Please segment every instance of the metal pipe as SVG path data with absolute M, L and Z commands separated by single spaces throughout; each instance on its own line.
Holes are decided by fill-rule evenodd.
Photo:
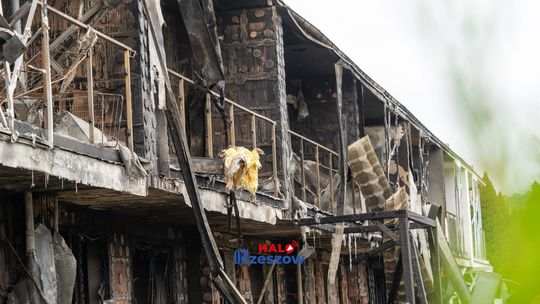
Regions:
M 229 121 L 230 119 L 229 134 L 230 138 L 229 140 L 230 146 L 234 147 L 236 146 L 235 139 L 235 119 L 234 110 L 235 106 L 232 104 L 230 104 L 229 107 Z
M 257 142 L 256 125 L 256 117 L 255 115 L 251 115 L 251 123 L 252 147 L 253 149 L 257 148 Z
M 320 209 L 321 208 L 320 203 L 321 203 L 320 186 L 320 169 L 319 152 L 319 148 L 317 145 L 315 148 L 315 152 L 316 170 L 316 179 L 317 183 L 316 186 L 317 192 L 317 205 Z
M 178 109 L 179 113 L 181 128 L 183 128 L 184 132 L 186 131 L 186 127 L 185 106 L 185 93 L 184 80 L 180 79 L 178 84 L 179 86 L 179 92 L 178 97 L 179 105 Z
M 94 130 L 95 119 L 94 114 L 94 98 L 93 85 L 94 87 L 93 80 L 93 49 L 91 48 L 88 53 L 87 64 L 87 87 L 88 99 L 87 101 L 89 117 L 89 138 L 91 143 L 95 143 Z
M 132 103 L 131 81 L 130 58 L 130 54 L 129 50 L 125 50 L 124 53 L 125 84 L 126 104 L 127 133 L 128 141 L 128 148 L 133 152 L 133 126 Z
M 277 197 L 279 193 L 279 182 L 277 172 L 277 157 L 276 136 L 276 126 L 272 124 L 272 169 L 274 185 L 274 196 Z
M 302 198 L 305 203 L 307 198 L 306 191 L 306 187 L 305 170 L 304 161 L 305 163 L 304 146 L 304 141 L 301 137 L 300 139 L 300 146 L 301 162 L 300 166 L 301 170 L 302 186 Z
M 207 150 L 207 156 L 211 158 L 213 158 L 213 136 L 212 115 L 212 106 L 211 97 L 209 93 L 207 93 L 206 96 L 205 109 L 206 131 L 206 136 L 207 142 L 206 146 Z
M 335 204 L 334 193 L 334 189 L 333 176 L 334 178 L 333 171 L 333 156 L 330 152 L 329 155 L 329 183 L 331 200 L 332 212 L 335 213 L 337 212 L 337 207 Z M 354 194 L 354 189 L 353 192 Z

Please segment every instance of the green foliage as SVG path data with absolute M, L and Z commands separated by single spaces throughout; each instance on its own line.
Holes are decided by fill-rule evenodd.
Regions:
M 502 193 L 497 193 L 486 173 L 483 178 L 485 185 L 480 187 L 483 223 L 485 232 L 487 256 L 494 267 L 495 272 L 502 274 L 505 279 L 514 281 L 518 284 L 509 303 L 540 303 L 540 289 L 538 289 L 540 278 L 540 184 L 534 182 L 529 191 L 523 194 L 506 197 Z
M 502 274 L 506 272 L 508 258 L 506 255 L 511 244 L 510 241 L 509 225 L 510 221 L 509 214 L 510 216 L 508 205 L 505 196 L 495 190 L 494 186 L 486 172 L 482 178 L 485 185 L 479 185 L 482 213 L 482 221 L 485 234 L 486 253 L 488 258 L 496 271 Z
M 512 242 L 511 248 L 507 248 L 506 274 L 508 278 L 514 279 L 518 284 L 516 292 L 512 299 L 511 303 L 540 303 L 540 290 L 539 288 L 540 276 L 540 186 L 536 181 L 525 195 L 516 197 L 511 197 L 508 202 L 512 208 L 512 212 L 510 218 L 510 228 L 513 235 L 507 236 L 507 240 Z

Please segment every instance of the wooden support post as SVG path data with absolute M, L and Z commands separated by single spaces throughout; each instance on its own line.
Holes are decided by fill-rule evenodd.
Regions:
M 206 96 L 205 109 L 206 131 L 206 137 L 207 141 L 206 142 L 207 156 L 211 158 L 213 158 L 213 137 L 212 116 L 212 103 L 210 93 L 207 93 Z
M 407 303 L 415 304 L 415 294 L 414 287 L 413 268 L 411 250 L 412 248 L 410 243 L 409 232 L 409 221 L 407 217 L 399 219 L 401 252 L 403 271 L 403 276 L 405 288 L 406 299 Z
M 319 148 L 317 145 L 315 148 L 315 152 L 316 170 L 316 181 L 317 201 L 317 205 L 320 209 L 321 198 L 320 193 L 320 169 L 319 152 Z
M 233 104 L 229 104 L 229 118 L 230 122 L 229 131 L 229 144 L 231 147 L 235 147 L 236 143 L 235 142 L 235 121 L 234 110 L 234 106 Z
M 301 170 L 302 186 L 302 199 L 304 203 L 305 203 L 307 199 L 306 190 L 305 168 L 304 161 L 305 161 L 304 148 L 304 142 L 302 138 L 300 138 L 300 146 L 301 162 L 300 166 Z
M 126 109 L 127 131 L 127 144 L 130 151 L 133 151 L 133 122 L 132 101 L 131 82 L 130 59 L 130 53 L 127 49 L 124 52 L 125 85 Z
M 335 215 L 337 211 L 337 205 L 335 204 L 334 193 L 334 189 L 333 176 L 334 178 L 333 169 L 333 157 L 332 153 L 328 152 L 329 156 L 329 182 L 331 201 L 331 205 L 332 211 Z M 353 192 L 354 194 L 354 189 Z
M 276 136 L 276 125 L 272 123 L 272 173 L 274 185 L 274 196 L 277 197 L 279 193 L 279 182 L 277 172 L 278 171 L 277 166 L 277 157 Z
M 89 118 L 89 138 L 91 143 L 95 143 L 94 126 L 95 126 L 94 107 L 93 76 L 93 49 L 91 48 L 88 53 L 87 64 L 87 85 L 88 101 L 87 99 Z
M 297 303 L 299 304 L 303 304 L 303 293 L 302 274 L 302 264 L 298 263 L 297 265 L 296 263 L 297 269 L 296 270 L 297 290 Z
M 178 103 L 178 107 L 180 120 L 181 128 L 183 128 L 183 131 L 186 132 L 186 127 L 185 106 L 185 94 L 184 79 L 180 78 L 178 85 L 179 85 Z
M 251 115 L 251 123 L 252 141 L 252 147 L 253 149 L 257 148 L 257 144 L 256 125 L 256 119 L 255 115 Z
M 32 192 L 28 191 L 24 193 L 25 202 L 26 232 L 25 231 L 26 239 L 26 255 L 27 267 L 32 275 L 36 280 L 36 273 L 33 271 L 36 269 L 35 260 L 35 245 L 34 224 L 33 197 Z
M 41 18 L 42 40 L 42 62 L 45 73 L 43 76 L 44 82 L 44 98 L 47 103 L 47 126 L 48 144 L 50 148 L 53 148 L 54 144 L 53 140 L 54 136 L 53 125 L 53 100 L 52 96 L 51 75 L 50 59 L 49 44 L 49 39 L 48 8 L 46 0 L 42 0 L 43 5 L 41 5 Z

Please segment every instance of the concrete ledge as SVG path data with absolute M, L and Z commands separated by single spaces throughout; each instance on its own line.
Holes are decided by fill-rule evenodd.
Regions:
M 23 168 L 29 170 L 39 171 L 50 175 L 90 186 L 111 189 L 116 191 L 125 192 L 136 195 L 143 196 L 147 196 L 147 178 L 137 179 L 128 176 L 123 165 L 115 164 L 83 155 L 59 149 L 50 149 L 37 146 L 35 147 L 22 141 L 13 143 L 5 140 L 0 140 L 0 164 L 4 166 L 15 168 Z

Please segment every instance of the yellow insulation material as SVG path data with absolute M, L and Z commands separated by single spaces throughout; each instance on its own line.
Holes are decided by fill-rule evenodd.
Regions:
M 262 150 L 258 148 L 252 150 L 242 147 L 232 147 L 220 152 L 219 156 L 224 159 L 224 173 L 227 183 L 227 187 L 229 190 L 240 189 L 248 190 L 251 194 L 255 195 L 258 185 L 258 172 L 261 167 L 259 156 L 264 154 Z

